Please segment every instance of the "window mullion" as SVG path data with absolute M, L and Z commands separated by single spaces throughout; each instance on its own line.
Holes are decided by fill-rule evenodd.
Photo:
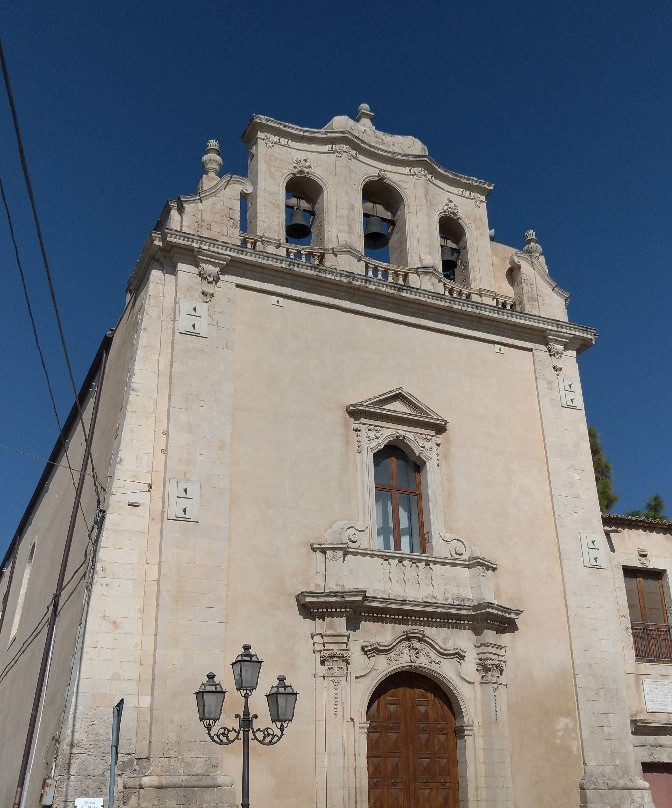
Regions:
M 394 548 L 397 552 L 401 550 L 401 537 L 399 511 L 399 493 L 397 489 L 393 487 L 392 492 L 392 508 L 393 526 Z
M 641 617 L 643 623 L 648 623 L 648 612 L 644 595 L 642 583 L 643 583 L 641 575 L 637 575 L 636 578 L 638 598 L 639 600 Z
M 663 587 L 663 581 L 662 576 L 658 579 L 659 595 L 665 624 L 669 623 L 668 618 L 667 605 Z
M 416 470 L 416 488 L 418 492 L 416 496 L 418 512 L 418 525 L 420 545 L 420 550 L 423 555 L 427 552 L 425 535 L 422 497 L 420 493 L 421 479 L 420 472 Z

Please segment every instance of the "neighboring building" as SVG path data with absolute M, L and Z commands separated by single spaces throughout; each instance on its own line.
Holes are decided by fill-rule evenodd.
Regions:
M 618 615 L 620 622 L 627 686 L 627 702 L 625 711 L 630 718 L 632 737 L 636 759 L 641 764 L 645 778 L 650 784 L 656 808 L 672 805 L 672 639 L 670 607 L 671 602 L 670 583 L 672 576 L 672 522 L 635 517 L 606 515 L 604 520 L 613 575 Z
M 417 139 L 378 132 L 364 104 L 355 120 L 340 116 L 318 131 L 255 116 L 244 132 L 250 177 L 219 176 L 222 162 L 216 141 L 208 143 L 198 193 L 167 203 L 129 281 L 127 303 L 115 333 L 107 337 L 5 559 L 0 589 L 0 804 L 9 806 L 15 794 L 54 589 L 67 536 L 71 539 L 43 700 L 37 700 L 35 737 L 25 761 L 24 805 L 69 805 L 75 798 L 106 796 L 112 707 L 125 698 L 117 778 L 118 799 L 128 806 L 231 806 L 240 800 L 240 748 L 214 746 L 197 720 L 193 692 L 212 669 L 228 690 L 223 721 L 230 725 L 240 705 L 227 668 L 246 641 L 265 661 L 253 706 L 264 718 L 264 693 L 282 672 L 300 693 L 295 720 L 272 750 L 252 745 L 252 804 L 282 808 L 393 808 L 634 806 L 647 804 L 651 762 L 672 762 L 672 715 L 647 712 L 639 679 L 665 681 L 667 666 L 637 661 L 632 646 L 670 663 L 666 566 L 669 525 L 633 524 L 645 537 L 610 518 L 608 547 L 597 500 L 576 357 L 596 339 L 594 330 L 567 322 L 566 295 L 550 277 L 536 236 L 529 230 L 522 250 L 490 239 L 485 200 L 493 186 L 439 167 Z M 657 626 L 630 632 L 625 591 L 645 591 L 639 622 Z M 92 459 L 70 520 L 86 443 L 82 423 L 92 440 Z

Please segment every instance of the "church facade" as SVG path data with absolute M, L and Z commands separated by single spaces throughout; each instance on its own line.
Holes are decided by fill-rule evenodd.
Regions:
M 0 589 L 1 804 L 67 806 L 80 797 L 107 797 L 112 707 L 124 698 L 116 776 L 117 800 L 127 806 L 234 805 L 240 801 L 240 749 L 214 745 L 198 720 L 193 693 L 211 669 L 228 692 L 222 722 L 233 726 L 240 703 L 227 668 L 245 642 L 265 661 L 252 703 L 264 724 L 264 695 L 282 673 L 299 693 L 295 717 L 280 744 L 251 750 L 251 803 L 326 808 L 639 806 L 649 804 L 651 774 L 665 776 L 672 711 L 652 710 L 642 682 L 655 681 L 659 708 L 672 670 L 667 610 L 668 527 L 601 522 L 576 359 L 597 334 L 567 320 L 567 295 L 552 279 L 533 231 L 519 248 L 495 243 L 486 218 L 489 183 L 442 168 L 417 139 L 378 132 L 366 104 L 353 120 L 341 115 L 317 131 L 255 115 L 242 135 L 249 158 L 248 176 L 223 175 L 218 143 L 209 141 L 198 191 L 168 203 L 134 267 L 120 324 L 106 338 L 5 560 Z M 43 616 L 54 610 L 52 642 Z

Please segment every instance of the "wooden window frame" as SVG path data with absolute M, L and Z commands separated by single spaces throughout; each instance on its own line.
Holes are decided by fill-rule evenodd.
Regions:
M 399 447 L 388 444 L 377 451 L 384 451 L 390 448 L 398 448 L 407 458 L 415 470 L 415 488 L 408 488 L 397 485 L 397 459 L 392 453 L 389 458 L 391 484 L 375 483 L 374 488 L 375 492 L 384 491 L 391 493 L 391 499 L 394 552 L 401 552 L 401 534 L 399 514 L 399 494 L 407 494 L 416 497 L 418 509 L 418 527 L 420 542 L 420 548 L 419 553 L 410 552 L 414 554 L 427 554 L 423 513 L 422 490 L 422 475 L 420 467 Z
M 636 660 L 642 662 L 655 662 L 672 663 L 672 627 L 669 621 L 668 601 L 664 585 L 664 571 L 648 570 L 627 567 L 623 569 L 624 579 L 629 578 L 635 582 L 641 620 L 635 622 L 629 612 Z M 664 623 L 650 621 L 643 586 L 644 579 L 655 579 L 658 584 L 658 593 L 663 614 Z
M 656 579 L 658 583 L 658 590 L 665 620 L 665 624 L 669 624 L 669 615 L 663 581 L 664 576 L 662 571 L 650 570 L 643 570 L 635 568 L 624 568 L 624 575 L 627 574 L 635 579 L 640 611 L 642 620 L 635 622 L 649 623 L 657 625 L 663 625 L 654 622 L 648 619 L 648 610 L 643 590 L 642 582 L 644 578 Z

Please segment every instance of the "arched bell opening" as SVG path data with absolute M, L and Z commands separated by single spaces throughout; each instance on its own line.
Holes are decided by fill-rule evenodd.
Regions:
M 368 808 L 388 808 L 395 805 L 406 806 L 422 805 L 428 808 L 459 808 L 458 747 L 456 728 L 456 713 L 446 693 L 434 680 L 413 671 L 400 671 L 384 679 L 372 694 L 367 711 Z
M 287 182 L 285 188 L 285 236 L 288 243 L 306 246 L 324 246 L 324 211 L 323 190 L 319 183 L 307 176 L 293 176 Z
M 381 262 L 405 266 L 407 262 L 406 223 L 403 197 L 396 189 L 383 180 L 372 180 L 364 184 L 362 192 L 363 231 L 364 237 L 364 254 Z
M 439 219 L 439 236 L 442 274 L 447 280 L 456 282 L 462 285 L 467 285 L 466 260 L 467 256 L 466 243 L 466 233 L 460 221 L 449 216 L 444 216 Z

